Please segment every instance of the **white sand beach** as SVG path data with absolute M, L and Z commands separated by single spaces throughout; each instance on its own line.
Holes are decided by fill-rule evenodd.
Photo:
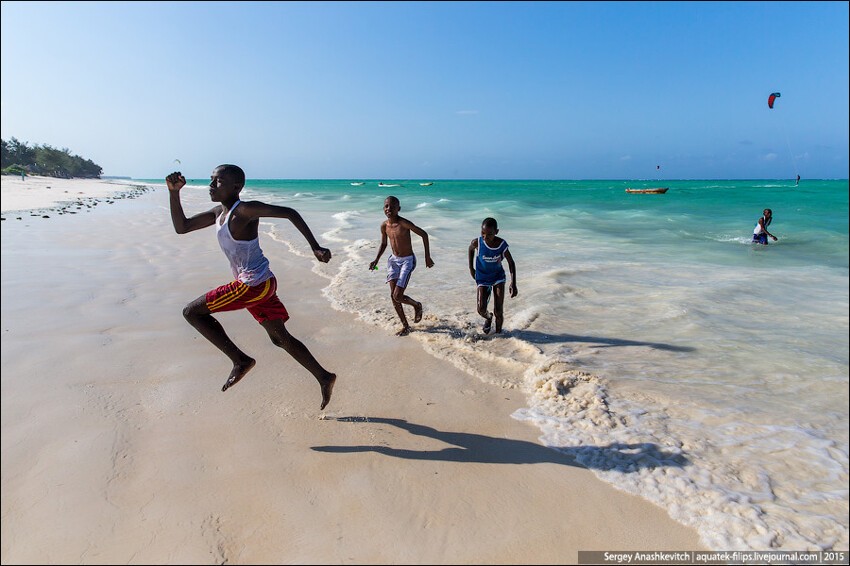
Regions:
M 286 327 L 338 378 L 330 405 L 321 412 L 318 382 L 284 352 L 271 344 L 262 328 L 244 311 L 217 316 L 235 342 L 257 359 L 257 365 L 238 385 L 221 393 L 231 363 L 182 319 L 183 305 L 229 279 L 229 269 L 210 229 L 179 236 L 172 229 L 164 186 L 126 196 L 134 183 L 6 177 L 2 179 L 2 564 L 226 564 L 279 563 L 316 564 L 574 564 L 581 550 L 702 550 L 696 532 L 670 519 L 662 509 L 604 483 L 565 456 L 538 443 L 539 430 L 510 416 L 525 404 L 522 391 L 489 386 L 424 351 L 419 341 L 398 337 L 332 308 L 320 291 L 327 281 L 312 271 L 313 263 L 260 236 L 291 318 Z M 187 203 L 187 215 L 204 209 Z
M 58 179 L 53 177 L 35 176 L 27 176 L 25 180 L 18 176 L 2 175 L 2 212 L 6 212 L 50 208 L 58 208 L 78 202 L 91 205 L 96 202 L 105 201 L 128 188 L 128 181 L 89 179 Z

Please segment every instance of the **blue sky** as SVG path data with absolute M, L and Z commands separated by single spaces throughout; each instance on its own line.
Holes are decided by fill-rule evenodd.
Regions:
M 160 179 L 180 162 L 187 177 L 206 177 L 219 162 L 239 163 L 250 178 L 479 179 L 640 179 L 793 178 L 848 178 L 848 85 L 848 2 L 326 2 L 2 2 L 2 27 L 2 138 L 66 148 L 103 166 L 104 174 Z M 767 96 L 776 90 L 783 94 L 771 112 Z

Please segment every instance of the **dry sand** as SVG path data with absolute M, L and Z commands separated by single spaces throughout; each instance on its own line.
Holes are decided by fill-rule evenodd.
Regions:
M 2 213 L 8 213 L 14 211 L 37 210 L 52 208 L 59 210 L 65 208 L 76 210 L 77 205 L 81 205 L 85 209 L 103 203 L 108 203 L 111 199 L 124 193 L 133 185 L 142 184 L 119 180 L 75 179 L 61 179 L 39 176 L 28 176 L 25 181 L 18 176 L 3 175 L 1 193 Z
M 186 323 L 180 311 L 187 302 L 229 279 L 229 269 L 210 228 L 182 236 L 173 233 L 164 187 L 121 200 L 110 197 L 128 187 L 100 181 L 50 180 L 40 191 L 32 186 L 43 180 L 2 177 L 2 563 L 163 564 L 238 564 L 261 563 L 334 564 L 576 563 L 579 550 L 702 550 L 696 532 L 671 520 L 661 508 L 608 486 L 564 455 L 538 444 L 538 430 L 509 416 L 526 402 L 520 391 L 495 388 L 426 353 L 418 341 L 395 336 L 331 308 L 320 292 L 327 281 L 311 271 L 312 263 L 260 237 L 280 284 L 279 294 L 293 318 L 286 325 L 338 379 L 331 403 L 321 412 L 318 382 L 271 342 L 246 311 L 218 315 L 234 341 L 257 359 L 257 367 L 227 393 L 219 391 L 229 372 L 230 362 Z M 62 206 L 34 216 L 5 211 L 44 207 L 53 194 L 90 196 L 101 205 L 58 214 Z M 190 215 L 211 204 L 192 201 L 184 205 Z

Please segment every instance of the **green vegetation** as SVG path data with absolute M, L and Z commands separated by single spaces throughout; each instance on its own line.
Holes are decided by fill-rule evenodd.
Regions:
M 3 174 L 13 174 L 20 175 L 22 170 L 29 174 L 66 178 L 100 178 L 102 168 L 90 160 L 70 153 L 69 149 L 65 148 L 59 150 L 45 144 L 30 146 L 25 142 L 21 142 L 13 137 L 8 141 L 0 140 L 2 152 L 0 156 L 0 168 Z

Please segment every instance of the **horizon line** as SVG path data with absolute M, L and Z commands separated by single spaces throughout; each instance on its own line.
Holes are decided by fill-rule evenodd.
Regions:
M 700 181 L 755 181 L 796 182 L 795 178 L 684 178 L 659 180 L 651 179 L 619 178 L 460 178 L 452 179 L 424 178 L 420 179 L 414 178 L 395 179 L 389 178 L 378 179 L 358 178 L 267 177 L 261 178 L 246 178 L 246 184 L 251 181 L 327 181 L 350 182 L 454 182 L 481 181 L 516 182 L 542 182 L 585 181 L 600 182 L 604 181 L 621 182 L 653 182 L 661 184 L 673 182 Z M 154 177 L 133 177 L 127 176 L 105 175 L 100 178 L 116 178 L 143 181 L 158 181 L 161 179 Z M 850 181 L 850 178 L 811 178 L 801 179 L 801 184 L 805 181 Z M 187 177 L 187 181 L 206 179 L 206 177 Z

